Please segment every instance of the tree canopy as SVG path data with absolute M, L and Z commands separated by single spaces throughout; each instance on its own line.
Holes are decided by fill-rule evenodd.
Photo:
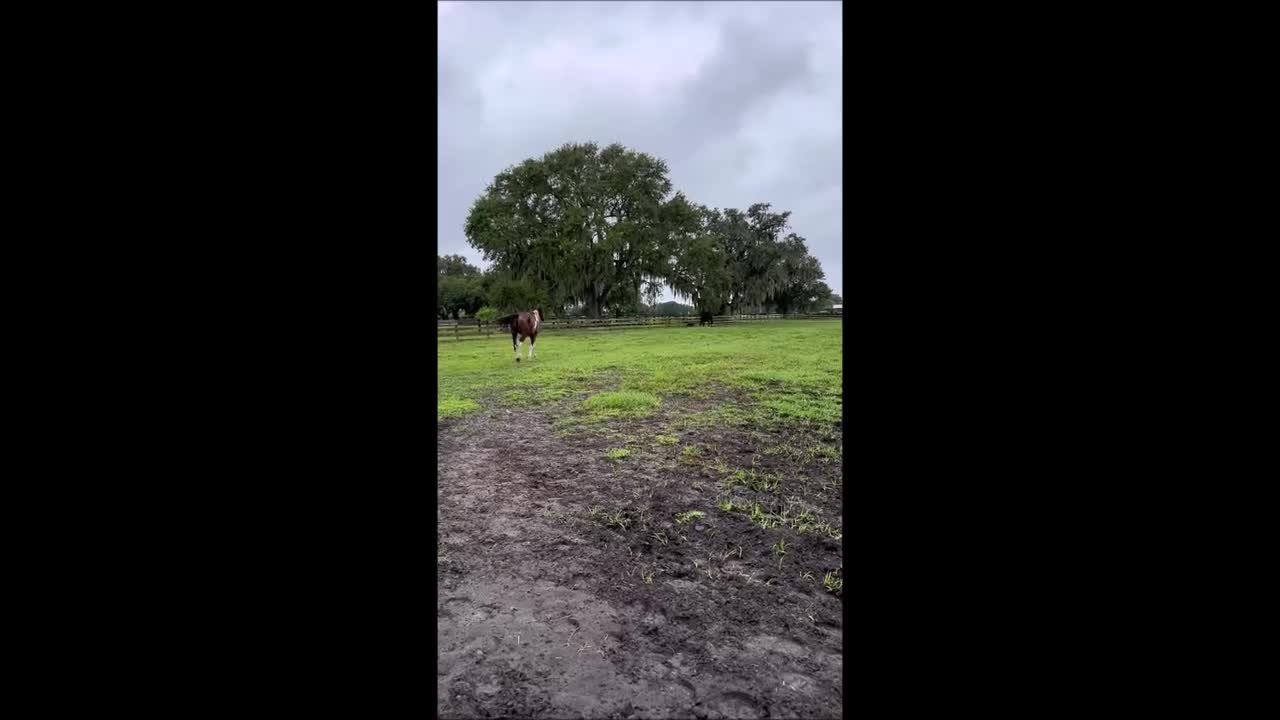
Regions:
M 737 313 L 773 309 L 783 312 L 804 311 L 827 301 L 831 294 L 818 261 L 810 255 L 803 236 L 787 232 L 790 213 L 774 211 L 769 203 L 754 203 L 745 210 L 707 208 L 674 191 L 664 160 L 614 144 L 569 144 L 501 171 L 472 205 L 465 224 L 466 239 L 493 265 L 485 275 L 488 303 L 503 312 L 537 305 L 560 310 L 581 307 L 593 317 L 636 313 L 655 302 L 664 284 L 702 311 Z M 482 304 L 461 290 L 480 273 L 459 256 L 444 256 L 439 259 L 441 278 L 459 278 L 450 302 L 440 302 L 441 308 L 471 309 Z

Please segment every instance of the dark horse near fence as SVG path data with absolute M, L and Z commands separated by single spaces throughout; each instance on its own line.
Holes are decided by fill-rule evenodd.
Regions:
M 529 346 L 528 357 L 531 361 L 534 356 L 534 348 L 539 330 L 543 323 L 544 315 L 539 307 L 529 312 L 521 312 L 498 319 L 500 324 L 509 326 L 511 330 L 516 363 L 520 361 L 519 352 L 521 343 L 523 338 L 529 338 Z

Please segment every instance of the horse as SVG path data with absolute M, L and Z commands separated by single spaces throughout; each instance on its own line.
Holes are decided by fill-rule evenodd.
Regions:
M 705 311 L 701 313 L 700 320 L 700 326 L 713 325 L 714 323 L 714 319 L 712 313 Z
M 516 363 L 520 361 L 519 349 L 523 338 L 529 338 L 528 360 L 532 360 L 534 356 L 534 348 L 539 330 L 543 323 L 543 313 L 541 308 L 536 308 L 529 312 L 521 312 L 498 319 L 499 323 L 510 326 Z

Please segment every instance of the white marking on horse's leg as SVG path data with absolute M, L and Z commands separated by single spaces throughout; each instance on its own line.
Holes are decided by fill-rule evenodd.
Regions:
M 514 345 L 515 358 L 518 363 L 520 356 L 520 346 L 523 340 L 524 339 L 517 336 Z
M 529 348 L 529 353 L 528 355 L 530 360 L 532 360 L 534 356 L 534 353 L 536 341 L 531 338 Z

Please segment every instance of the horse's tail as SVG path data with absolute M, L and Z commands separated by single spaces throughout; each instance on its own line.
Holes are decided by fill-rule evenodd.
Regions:
M 497 323 L 502 326 L 510 326 L 517 316 L 516 314 L 506 316 L 502 317 L 497 320 Z

